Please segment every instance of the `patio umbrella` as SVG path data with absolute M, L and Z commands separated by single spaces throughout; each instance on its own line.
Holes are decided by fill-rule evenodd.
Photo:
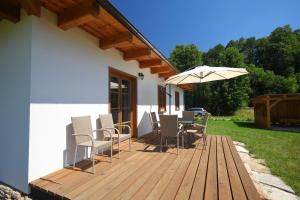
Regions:
M 182 84 L 197 83 L 201 83 L 219 80 L 223 80 L 228 79 L 239 76 L 244 75 L 248 73 L 246 69 L 244 68 L 240 68 L 220 67 L 200 66 L 199 66 L 192 69 L 173 76 L 167 79 L 165 83 L 168 84 L 178 85 Z
M 213 81 L 229 79 L 235 77 L 243 75 L 248 74 L 247 70 L 245 68 L 241 68 L 219 67 L 212 67 L 204 65 L 205 66 L 199 66 L 168 78 L 165 82 L 169 87 L 169 93 L 171 93 L 171 89 L 170 84 L 176 85 L 185 84 L 197 83 L 201 83 Z M 169 114 L 171 114 L 171 100 L 169 97 Z M 171 97 L 171 94 L 168 95 Z

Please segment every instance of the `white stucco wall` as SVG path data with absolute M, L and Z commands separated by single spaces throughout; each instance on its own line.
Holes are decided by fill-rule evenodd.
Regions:
M 78 28 L 74 28 L 67 31 L 63 31 L 56 26 L 56 16 L 43 9 L 41 18 L 33 18 L 32 29 L 32 55 L 31 78 L 30 113 L 30 136 L 29 159 L 29 182 L 49 173 L 59 169 L 73 162 L 74 143 L 74 139 L 71 135 L 71 116 L 91 115 L 94 128 L 96 128 L 96 120 L 99 114 L 108 113 L 108 74 L 109 66 L 120 70 L 135 76 L 141 71 L 144 75 L 144 80 L 138 80 L 138 97 L 137 101 L 138 105 L 138 136 L 149 133 L 152 129 L 149 117 L 147 114 L 151 111 L 157 111 L 157 84 L 163 85 L 163 80 L 156 75 L 150 73 L 150 69 L 140 69 L 136 61 L 125 62 L 120 52 L 114 49 L 106 50 L 101 50 L 98 46 L 98 39 Z M 86 155 L 83 149 L 78 157 L 78 161 Z
M 137 100 L 138 112 L 138 136 L 149 133 L 152 129 L 148 113 L 152 111 L 157 112 L 157 84 L 164 85 L 163 80 L 156 75 L 150 73 L 150 69 L 140 69 L 136 61 L 125 62 L 120 52 L 114 49 L 102 51 L 98 46 L 98 39 L 78 28 L 64 31 L 57 27 L 56 15 L 42 8 L 41 18 L 22 14 L 21 20 L 18 24 L 13 24 L 5 20 L 0 21 L 0 89 L 1 93 L 0 104 L 0 124 L 1 128 L 0 143 L 0 157 L 2 161 L 0 165 L 0 180 L 24 192 L 28 192 L 28 182 L 53 172 L 73 162 L 74 142 L 71 126 L 71 116 L 91 115 L 93 127 L 96 128 L 96 121 L 99 114 L 108 113 L 108 74 L 109 66 L 120 70 L 135 76 L 141 71 L 145 76 L 144 80 L 138 80 L 137 86 L 138 94 Z M 175 99 L 174 90 L 180 91 L 180 108 L 183 109 L 183 91 L 176 87 L 172 86 L 172 114 L 176 113 L 180 116 L 181 112 L 175 111 Z M 79 152 L 77 160 L 83 159 L 87 153 L 83 150 Z M 167 113 L 169 102 L 167 97 Z
M 30 60 L 31 38 L 31 21 L 27 18 L 16 24 L 10 22 L 5 20 L 0 21 L 0 104 L 0 181 L 12 186 L 23 191 L 28 191 L 28 164 L 29 120 L 29 105 L 30 83 Z

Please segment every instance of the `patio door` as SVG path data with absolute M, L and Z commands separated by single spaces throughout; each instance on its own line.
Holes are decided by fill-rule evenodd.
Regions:
M 137 92 L 136 85 L 136 77 L 112 68 L 110 68 L 109 73 L 109 100 L 110 106 L 109 110 L 112 114 L 114 123 L 123 123 L 128 125 L 132 128 L 133 136 L 136 136 L 136 106 L 137 108 L 136 101 Z M 129 133 L 127 128 L 118 127 L 119 131 L 123 133 Z

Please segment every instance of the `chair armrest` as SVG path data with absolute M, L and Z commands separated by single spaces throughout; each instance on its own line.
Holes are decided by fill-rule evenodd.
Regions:
M 116 129 L 114 128 L 103 128 L 99 129 L 93 130 L 93 132 L 100 131 L 109 133 L 111 139 L 112 141 L 112 135 L 111 130 Z
M 119 125 L 131 123 L 131 121 L 127 121 L 123 122 L 114 124 L 115 125 Z
M 128 128 L 131 136 L 132 131 L 131 127 L 129 125 L 125 125 L 125 124 L 118 124 L 117 126 L 126 127 Z M 118 132 L 119 132 L 119 131 Z M 119 133 L 118 133 L 119 134 Z
M 92 141 L 92 146 L 94 146 L 94 139 L 91 135 L 87 134 L 71 134 L 76 137 L 76 136 L 80 136 L 87 137 Z

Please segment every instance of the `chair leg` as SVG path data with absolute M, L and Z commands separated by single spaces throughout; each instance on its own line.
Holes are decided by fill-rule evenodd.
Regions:
M 177 136 L 177 156 L 179 153 L 179 136 Z
M 77 152 L 77 145 L 76 145 L 74 154 L 73 167 L 74 169 L 75 167 L 76 158 Z
M 184 135 L 182 133 L 182 149 L 184 149 Z
M 163 143 L 162 145 L 163 142 L 162 141 L 163 139 L 161 135 L 160 137 L 160 152 L 162 152 L 162 147 Z
M 129 150 L 131 153 L 131 138 L 129 138 Z
M 118 158 L 120 158 L 120 140 L 118 138 Z
M 112 164 L 112 155 L 113 145 L 111 143 L 110 156 L 110 161 Z M 112 143 L 113 143 L 113 142 L 112 141 Z
M 95 167 L 94 169 L 95 161 L 94 157 L 95 155 L 95 150 L 93 146 L 91 149 L 91 155 L 93 170 L 93 174 L 95 174 Z

